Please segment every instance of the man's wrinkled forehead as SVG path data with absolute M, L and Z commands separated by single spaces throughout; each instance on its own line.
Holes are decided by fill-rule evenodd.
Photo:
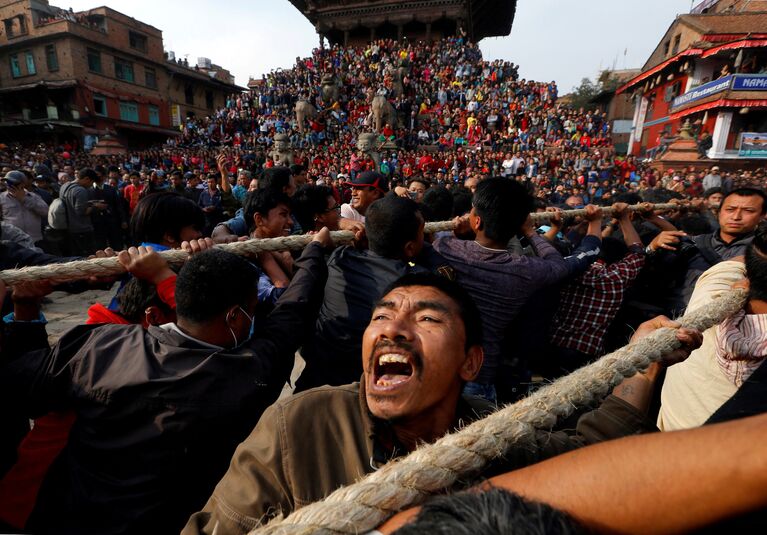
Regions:
M 432 310 L 451 315 L 457 314 L 457 306 L 453 299 L 439 289 L 429 286 L 404 286 L 393 289 L 380 299 L 375 305 L 375 309 L 382 309 L 398 311 L 408 307 L 413 312 L 418 312 L 424 310 Z

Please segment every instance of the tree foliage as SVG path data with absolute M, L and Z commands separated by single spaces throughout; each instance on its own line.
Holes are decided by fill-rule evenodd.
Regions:
M 614 91 L 620 85 L 620 81 L 614 77 L 611 70 L 607 69 L 600 72 L 595 82 L 588 78 L 583 78 L 579 86 L 574 89 L 571 95 L 571 104 L 576 109 L 593 107 L 590 103 L 592 99 L 604 91 Z

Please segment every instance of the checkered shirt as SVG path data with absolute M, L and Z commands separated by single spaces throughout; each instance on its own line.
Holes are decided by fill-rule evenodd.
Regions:
M 604 338 L 623 301 L 626 290 L 637 277 L 645 263 L 645 255 L 640 246 L 632 246 L 629 253 L 618 262 L 608 265 L 600 261 L 592 264 L 586 272 L 565 286 L 561 292 L 559 307 L 553 321 L 552 343 L 559 347 L 575 350 L 588 355 L 597 356 L 602 355 Z

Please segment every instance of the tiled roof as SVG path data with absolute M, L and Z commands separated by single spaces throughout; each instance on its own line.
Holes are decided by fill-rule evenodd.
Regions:
M 699 31 L 704 34 L 736 34 L 763 33 L 767 32 L 767 12 L 745 12 L 747 13 L 729 14 L 704 14 L 698 15 L 688 14 L 680 15 L 680 19 Z

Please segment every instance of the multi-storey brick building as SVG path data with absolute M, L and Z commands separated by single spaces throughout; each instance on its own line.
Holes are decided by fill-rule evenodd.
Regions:
M 632 95 L 635 103 L 630 153 L 639 156 L 653 156 L 662 150 L 688 120 L 694 135 L 698 136 L 705 131 L 713 137 L 713 145 L 705 156 L 725 167 L 741 167 L 756 164 L 755 159 L 767 156 L 767 98 L 767 0 L 706 0 L 696 6 L 690 14 L 680 15 L 671 25 L 639 74 L 617 91 Z M 761 142 L 763 149 L 756 148 Z
M 204 115 L 223 105 L 227 94 L 241 90 L 226 71 L 214 72 L 209 64 L 191 68 L 170 60 L 163 49 L 162 31 L 104 6 L 77 13 L 50 6 L 46 0 L 0 0 L 0 135 L 7 140 L 47 137 L 82 139 L 88 144 L 109 130 L 130 146 L 150 144 L 177 133 L 176 125 L 187 115 Z

